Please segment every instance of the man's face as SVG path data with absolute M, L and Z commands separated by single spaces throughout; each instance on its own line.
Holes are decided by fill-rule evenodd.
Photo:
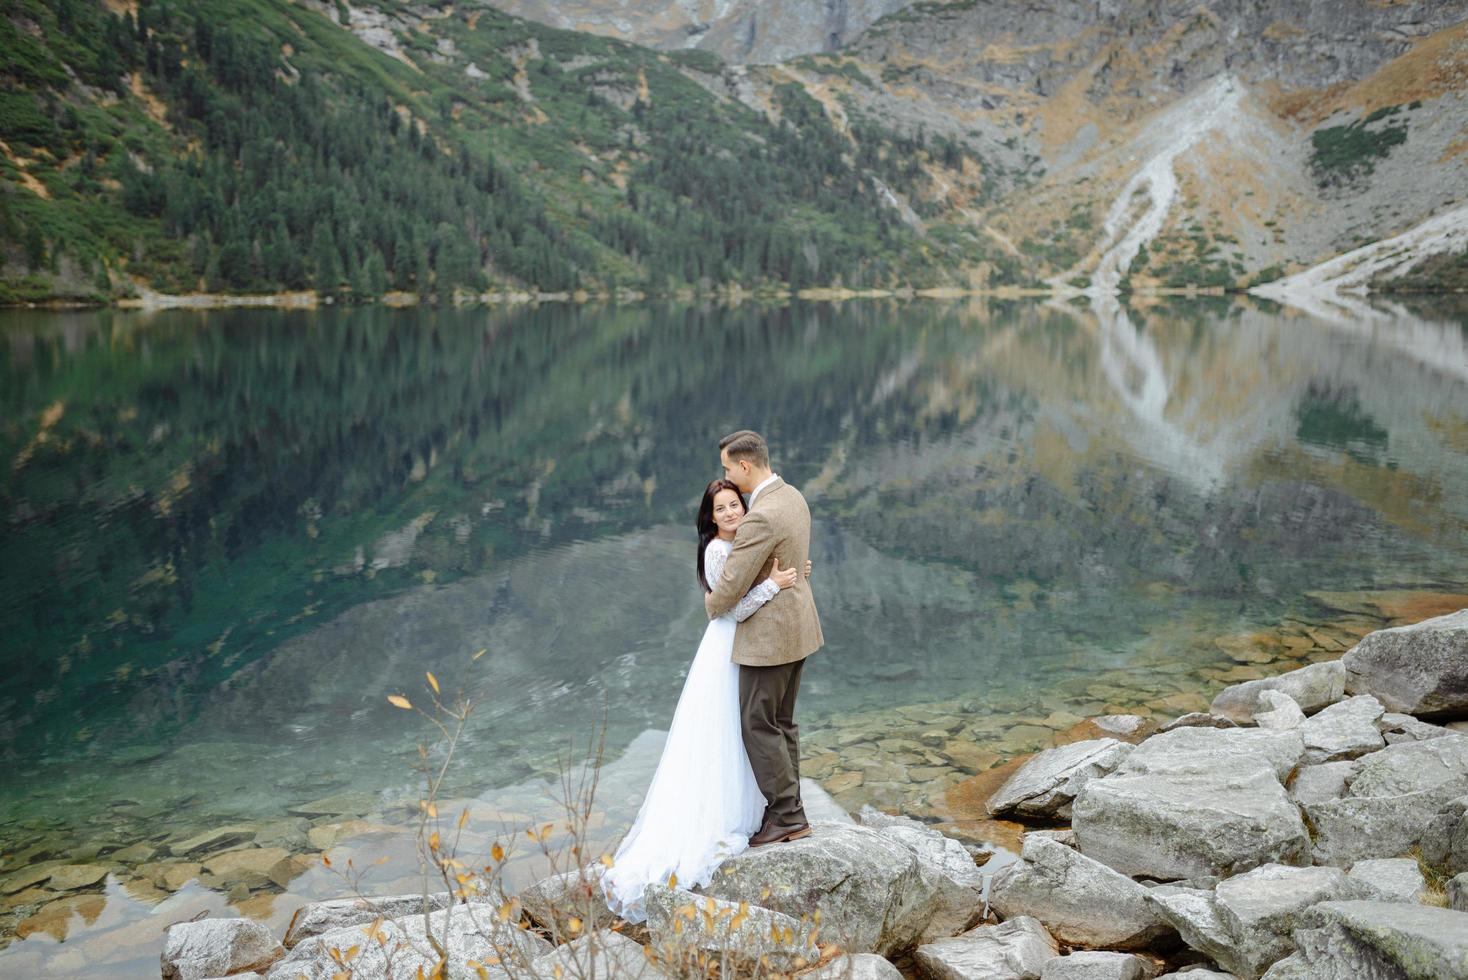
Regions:
M 726 479 L 738 486 L 743 493 L 750 493 L 753 489 L 753 482 L 750 477 L 750 463 L 746 460 L 731 461 L 726 448 L 721 453 L 721 461 Z

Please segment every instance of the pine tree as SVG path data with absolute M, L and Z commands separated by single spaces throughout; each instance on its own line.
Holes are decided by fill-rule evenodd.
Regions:
M 312 253 L 313 283 L 318 291 L 325 293 L 333 293 L 338 289 L 341 281 L 341 273 L 338 252 L 329 223 L 321 222 L 316 225 L 313 238 Z

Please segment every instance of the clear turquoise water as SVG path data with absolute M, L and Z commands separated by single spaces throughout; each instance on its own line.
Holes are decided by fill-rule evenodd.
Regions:
M 815 516 L 816 593 L 828 642 L 806 670 L 800 709 L 807 732 L 868 708 L 966 697 L 984 711 L 1047 711 L 1093 678 L 1164 657 L 1191 668 L 1219 660 L 1213 638 L 1311 612 L 1310 591 L 1395 587 L 1452 591 L 1468 581 L 1468 337 L 1461 310 L 1431 304 L 1371 322 L 1326 323 L 1234 300 L 1198 300 L 1103 316 L 1073 304 L 933 302 L 433 311 L 3 313 L 0 350 L 1 546 L 0 851 L 82 855 L 243 819 L 278 819 L 288 806 L 350 788 L 392 800 L 415 793 L 410 766 L 422 726 L 384 700 L 398 691 L 421 700 L 426 672 L 479 700 L 451 791 L 484 799 L 527 790 L 606 713 L 608 757 L 631 773 L 608 804 L 610 825 L 629 818 L 704 622 L 693 576 L 692 512 L 703 483 L 718 473 L 717 437 L 745 425 L 768 436 L 778 472 L 805 490 Z

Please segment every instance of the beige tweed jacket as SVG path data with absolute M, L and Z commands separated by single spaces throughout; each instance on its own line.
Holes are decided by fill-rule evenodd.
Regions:
M 755 583 L 767 578 L 777 558 L 782 568 L 802 569 L 808 557 L 811 519 L 806 502 L 800 492 L 777 478 L 758 495 L 738 528 L 725 569 L 706 597 L 706 609 L 711 619 L 729 612 Z M 801 574 L 792 588 L 784 589 L 736 628 L 732 663 L 751 666 L 775 666 L 803 659 L 823 646 L 823 634 L 809 581 Z

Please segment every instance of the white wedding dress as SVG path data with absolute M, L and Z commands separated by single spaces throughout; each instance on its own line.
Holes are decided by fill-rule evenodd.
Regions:
M 613 857 L 613 864 L 600 880 L 609 907 L 628 922 L 642 922 L 647 918 L 642 896 L 648 883 L 665 883 L 672 874 L 680 886 L 707 885 L 721 861 L 748 848 L 748 838 L 759 828 L 766 804 L 743 745 L 739 706 L 739 666 L 731 661 L 736 623 L 748 618 L 780 591 L 768 578 L 751 589 L 731 612 L 710 621 L 689 670 L 672 718 L 665 746 L 641 808 Z M 705 576 L 712 583 L 720 576 L 733 545 L 717 537 L 705 549 Z

